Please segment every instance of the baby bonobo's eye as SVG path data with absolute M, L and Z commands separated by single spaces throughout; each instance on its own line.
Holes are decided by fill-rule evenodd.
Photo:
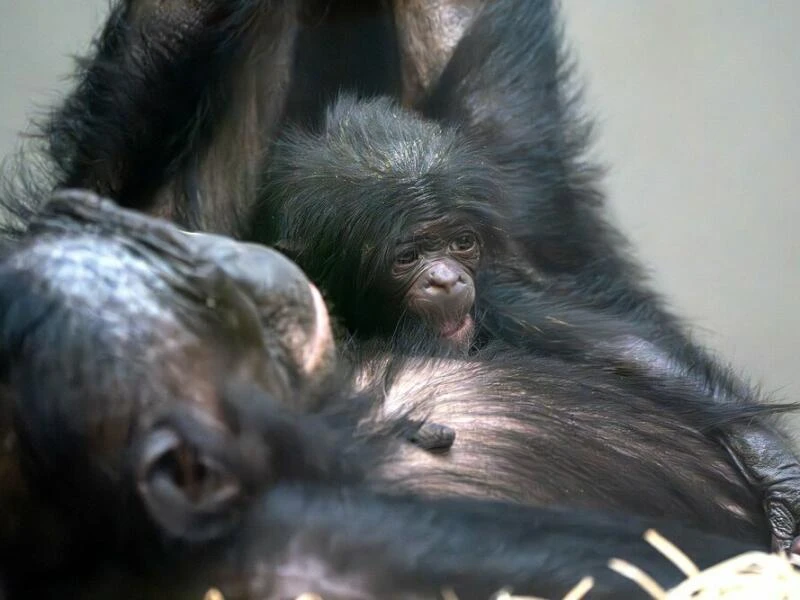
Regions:
M 412 247 L 410 247 L 402 250 L 397 253 L 395 257 L 395 264 L 399 266 L 408 266 L 413 264 L 417 261 L 418 257 L 416 249 Z
M 468 252 L 476 250 L 477 244 L 476 236 L 470 232 L 466 232 L 461 234 L 460 234 L 451 242 L 450 247 L 451 251 L 464 252 Z

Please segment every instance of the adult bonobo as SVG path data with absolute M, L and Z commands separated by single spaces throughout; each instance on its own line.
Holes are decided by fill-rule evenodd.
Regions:
M 517 292 L 532 277 L 551 294 L 566 296 L 568 304 L 600 309 L 611 331 L 633 331 L 614 341 L 612 353 L 640 367 L 661 386 L 675 373 L 688 377 L 711 403 L 738 403 L 758 395 L 691 341 L 682 323 L 667 310 L 626 251 L 624 238 L 607 223 L 594 167 L 586 160 L 587 124 L 579 113 L 553 5 L 545 0 L 498 0 L 490 2 L 395 3 L 318 2 L 299 0 L 287 3 L 216 0 L 165 3 L 131 0 L 117 4 L 99 40 L 95 54 L 80 71 L 77 87 L 48 125 L 44 187 L 72 185 L 110 194 L 122 205 L 168 217 L 188 228 L 252 235 L 267 243 L 280 242 L 263 226 L 281 215 L 268 202 L 253 210 L 271 165 L 272 141 L 289 121 L 317 129 L 326 105 L 338 90 L 402 97 L 421 116 L 443 127 L 456 126 L 459 142 L 474 148 L 495 185 L 478 191 L 486 206 L 503 219 L 518 262 L 510 270 L 493 273 L 494 285 L 478 284 L 476 289 L 499 296 L 480 321 L 487 333 L 529 350 L 549 352 L 584 313 L 553 320 L 542 314 L 540 300 Z M 788 548 L 796 534 L 800 507 L 800 464 L 781 436 L 759 420 L 719 427 L 717 439 L 729 449 L 745 474 L 762 492 L 778 546 Z M 460 299 L 439 324 L 438 332 L 461 341 L 470 325 Z M 386 193 L 377 174 L 368 190 L 382 189 L 381 201 L 401 201 Z M 471 171 L 460 152 L 450 155 L 461 174 Z M 596 349 L 577 338 L 578 362 Z M 381 240 L 381 251 L 394 253 L 402 239 Z M 447 241 L 459 253 L 469 247 L 465 238 Z M 443 290 L 454 277 L 446 272 L 435 287 Z M 319 197 L 319 211 L 326 214 L 328 197 Z M 313 258 L 337 262 L 337 254 Z M 353 306 L 345 297 L 336 306 Z M 37 194 L 23 196 L 34 204 Z M 553 322 L 552 331 L 539 326 Z
M 464 374 L 464 361 L 368 352 L 368 359 L 349 368 L 334 361 L 331 331 L 318 295 L 296 266 L 272 250 L 203 234 L 186 235 L 167 223 L 126 211 L 86 193 L 61 192 L 9 246 L 0 264 L 1 402 L 14 416 L 3 460 L 18 472 L 0 488 L 4 514 L 12 517 L 27 509 L 53 527 L 53 531 L 30 529 L 31 518 L 2 533 L 2 565 L 12 598 L 51 594 L 102 594 L 106 584 L 131 598 L 156 589 L 168 597 L 189 597 L 211 584 L 222 588 L 227 598 L 279 598 L 314 590 L 328 598 L 437 597 L 442 587 L 453 586 L 460 598 L 482 598 L 508 584 L 520 593 L 558 596 L 587 573 L 596 577 L 596 598 L 633 594 L 630 583 L 606 570 L 608 558 L 633 559 L 667 586 L 680 576 L 639 537 L 647 526 L 656 526 L 705 565 L 749 548 L 767 548 L 769 532 L 756 495 L 702 430 L 759 413 L 759 407 L 710 405 L 677 382 L 666 392 L 683 395 L 683 415 L 663 409 L 648 387 L 552 359 L 518 360 L 501 348 L 473 360 L 472 373 Z M 461 434 L 447 455 L 426 453 L 392 434 L 429 415 L 457 422 Z M 37 564 L 37 548 L 54 540 L 61 545 Z M 652 516 L 642 519 L 592 512 L 586 507 Z M 500 505 L 485 498 L 517 501 Z

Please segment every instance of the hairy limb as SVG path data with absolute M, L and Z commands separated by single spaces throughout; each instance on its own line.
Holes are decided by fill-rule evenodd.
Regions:
M 49 153 L 61 171 L 58 186 L 87 188 L 111 197 L 124 206 L 168 217 L 189 227 L 232 233 L 252 201 L 263 151 L 282 113 L 296 30 L 296 3 L 267 3 L 238 0 L 192 0 L 176 2 L 130 0 L 116 5 L 97 41 L 95 53 L 79 70 L 77 87 L 52 118 L 46 131 L 50 144 Z
M 390 13 L 381 2 L 367 3 L 345 0 L 335 3 L 294 0 L 275 2 L 239 0 L 131 0 L 116 6 L 96 44 L 95 54 L 78 74 L 79 85 L 49 123 L 50 153 L 63 173 L 57 185 L 87 188 L 113 198 L 124 206 L 154 213 L 189 228 L 235 235 L 242 235 L 250 227 L 261 178 L 273 138 L 288 120 L 310 125 L 321 115 L 327 101 L 342 89 L 356 89 L 365 93 L 396 93 L 396 43 Z

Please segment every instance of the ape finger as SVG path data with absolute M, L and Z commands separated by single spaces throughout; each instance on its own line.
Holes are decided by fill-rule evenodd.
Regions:
M 791 554 L 800 554 L 800 537 L 798 537 L 798 523 L 794 515 L 797 511 L 796 498 L 791 498 L 784 494 L 773 492 L 770 499 L 765 504 L 765 509 L 772 534 L 772 547 L 774 551 Z
M 455 441 L 456 433 L 454 429 L 445 425 L 434 423 L 424 423 L 414 432 L 408 438 L 410 442 L 425 450 L 438 451 L 443 451 L 449 449 Z

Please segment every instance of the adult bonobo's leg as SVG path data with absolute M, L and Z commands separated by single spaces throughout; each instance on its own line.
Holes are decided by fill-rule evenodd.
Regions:
M 300 0 L 277 3 L 239 0 L 190 0 L 173 2 L 131 0 L 116 3 L 96 43 L 94 54 L 77 74 L 77 87 L 53 116 L 45 132 L 50 144 L 46 151 L 58 170 L 52 183 L 58 187 L 84 187 L 112 197 L 122 205 L 158 214 L 198 227 L 232 232 L 249 206 L 267 140 L 272 136 L 282 115 L 290 73 Z
M 565 54 L 555 4 L 548 0 L 500 0 L 482 4 L 428 94 L 417 106 L 423 114 L 456 125 L 481 146 L 504 173 L 505 192 L 498 203 L 515 228 L 512 233 L 529 261 L 551 281 L 551 292 L 606 311 L 633 322 L 643 337 L 617 349 L 642 370 L 658 373 L 666 371 L 689 377 L 711 402 L 734 402 L 756 398 L 759 394 L 692 340 L 685 324 L 668 309 L 660 295 L 653 290 L 637 261 L 629 253 L 626 238 L 608 221 L 597 170 L 588 158 L 590 124 L 582 113 L 570 62 Z M 777 546 L 788 549 L 797 534 L 800 520 L 800 462 L 782 435 L 765 423 L 754 421 L 749 427 L 738 424 L 722 429 L 719 436 L 749 479 L 763 490 Z M 502 327 L 510 321 L 521 325 L 517 333 L 524 345 L 525 322 L 514 308 Z M 429 56 L 437 56 L 438 45 L 428 42 Z

